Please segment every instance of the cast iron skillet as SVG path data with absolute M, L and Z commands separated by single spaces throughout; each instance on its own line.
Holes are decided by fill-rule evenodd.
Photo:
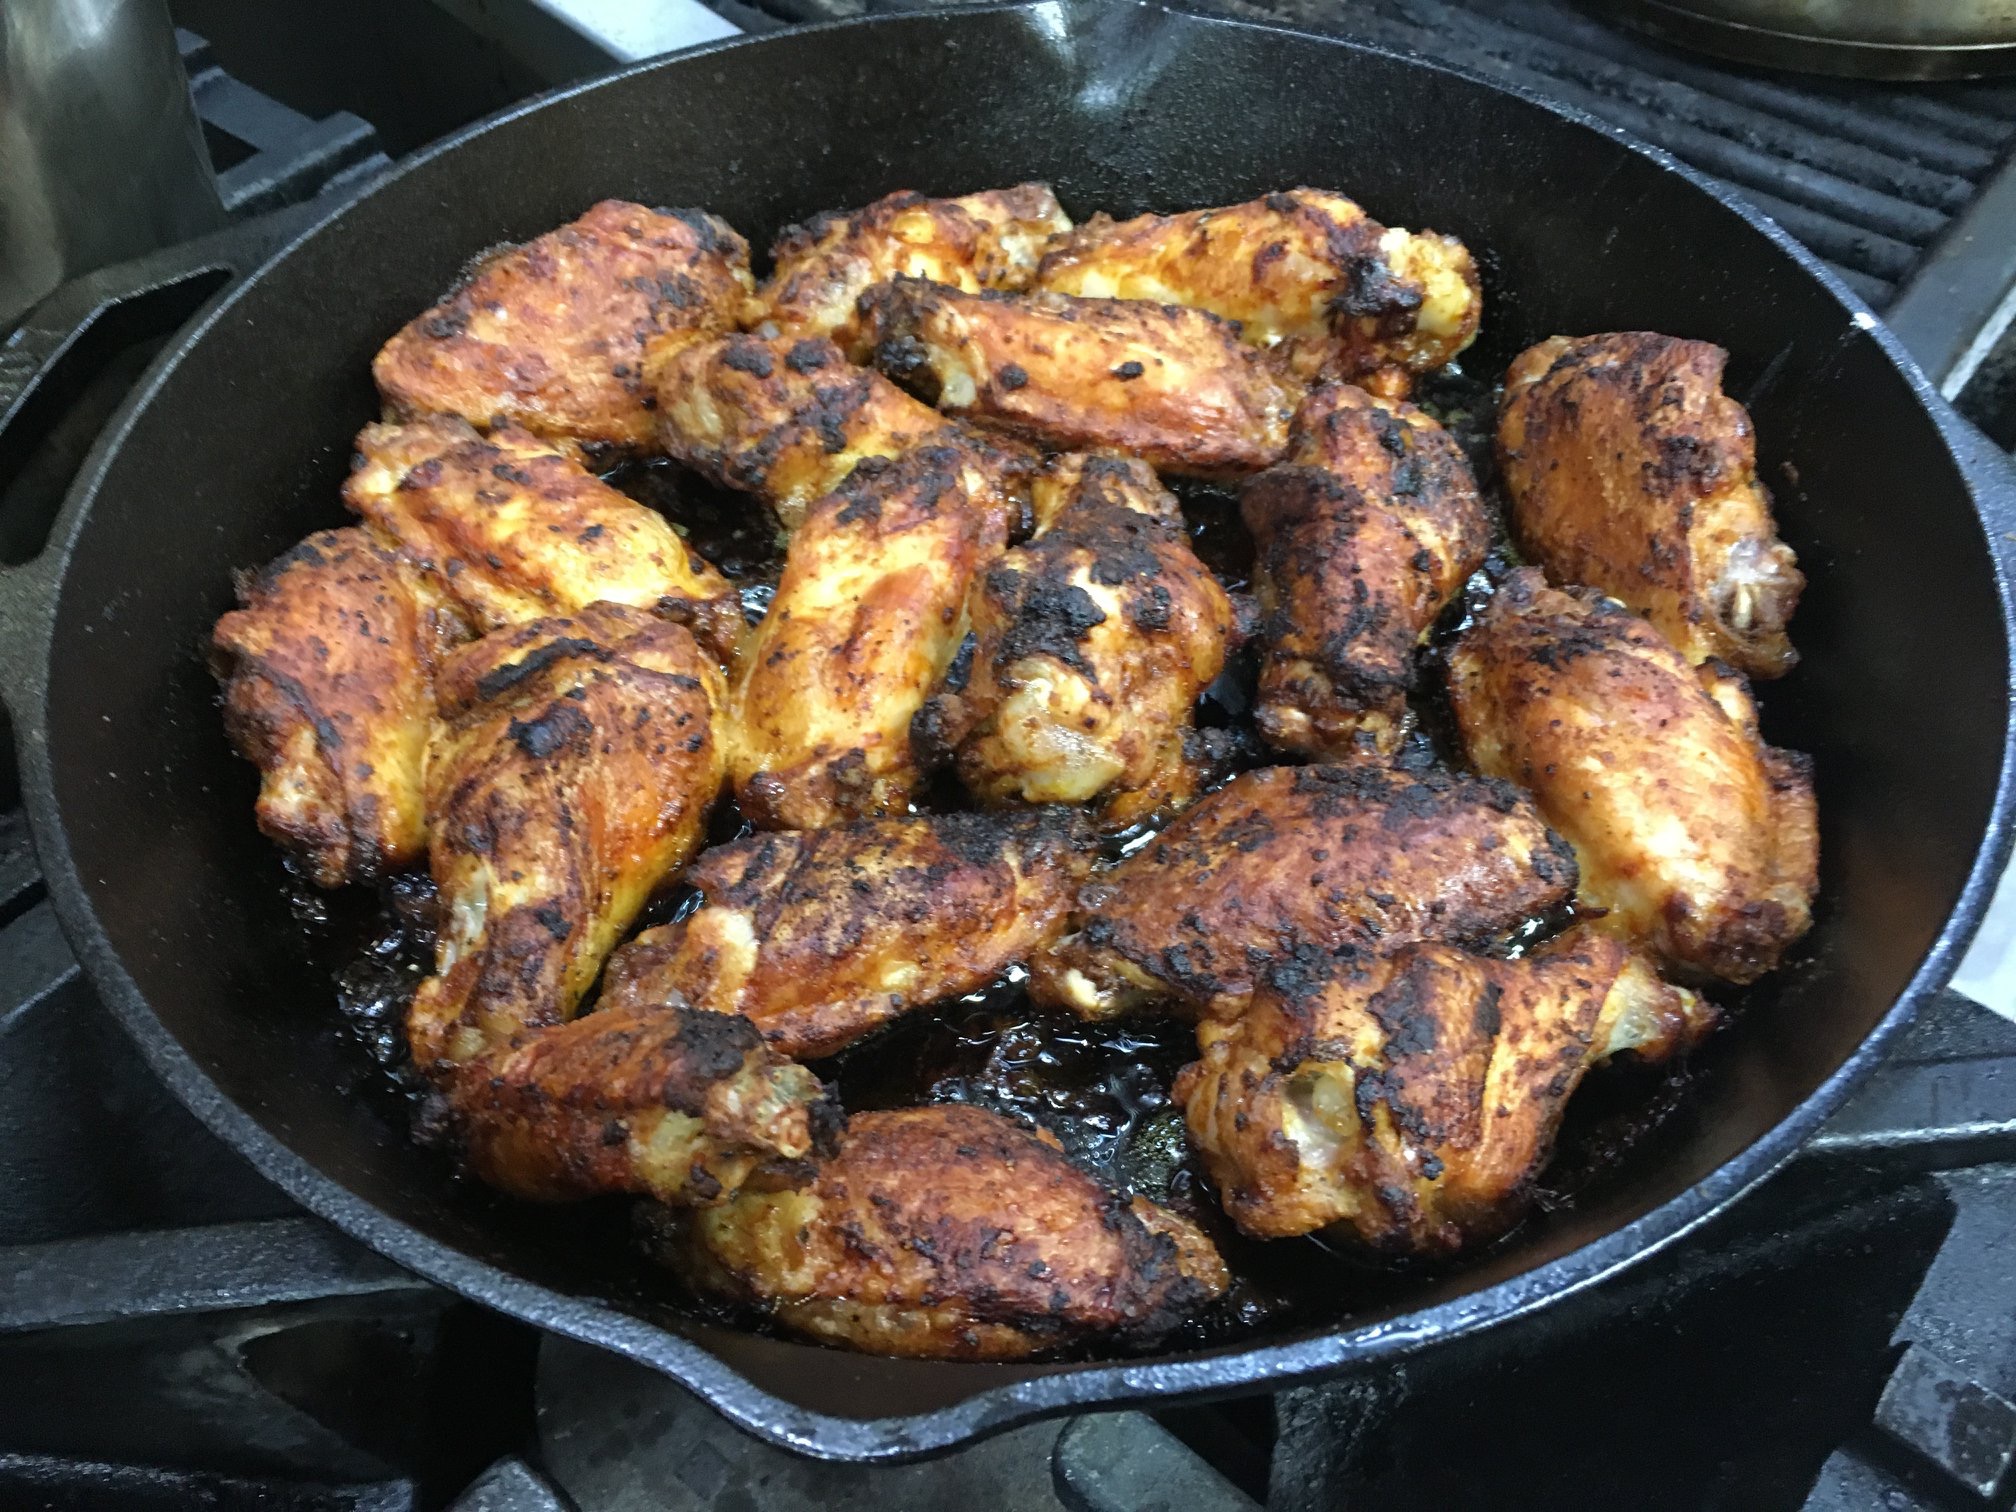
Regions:
M 1053 3 L 871 20 L 729 44 L 642 67 L 529 104 L 436 147 L 284 248 L 166 352 L 88 462 L 43 557 L 5 578 L 6 689 L 40 855 L 65 926 L 94 983 L 171 1087 L 217 1132 L 306 1207 L 413 1270 L 521 1318 L 655 1365 L 761 1436 L 819 1455 L 900 1458 L 1063 1408 L 1260 1389 L 1421 1348 L 1518 1314 L 1607 1276 L 1723 1207 L 1793 1153 L 1954 965 L 2006 849 L 2011 590 L 1982 513 L 2013 487 L 1999 459 L 1949 414 L 1867 310 L 1787 238 L 1668 160 L 1588 121 L 1449 71 L 1363 48 L 1130 4 Z M 1356 1313 L 1352 1272 L 1337 1268 L 1337 1315 L 1215 1349 L 1115 1363 L 951 1364 L 864 1358 L 696 1322 L 593 1213 L 519 1208 L 452 1181 L 366 1086 L 365 1058 L 333 1025 L 327 981 L 304 964 L 275 857 L 252 827 L 253 772 L 227 750 L 199 646 L 230 598 L 228 568 L 265 561 L 309 530 L 336 523 L 351 435 L 374 413 L 369 357 L 481 247 L 545 231 L 604 195 L 713 208 L 760 243 L 788 220 L 906 187 L 941 193 L 1047 178 L 1075 213 L 1211 205 L 1302 182 L 1345 189 L 1390 223 L 1458 233 L 1485 261 L 1488 315 L 1471 366 L 1495 374 L 1521 346 L 1552 333 L 1640 327 L 1716 340 L 1733 350 L 1732 390 L 1753 408 L 1783 527 L 1812 580 L 1794 630 L 1806 662 L 1767 695 L 1768 735 L 1818 758 L 1825 888 L 1807 959 L 1757 991 L 1679 1124 L 1593 1198 L 1535 1221 L 1487 1260 Z

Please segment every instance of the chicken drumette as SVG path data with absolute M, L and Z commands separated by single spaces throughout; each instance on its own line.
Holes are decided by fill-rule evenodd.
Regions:
M 1192 719 L 1197 696 L 1221 671 L 1234 622 L 1230 600 L 1190 547 L 1179 506 L 1144 464 L 1125 458 L 1071 456 L 1059 459 L 1035 483 L 1036 514 L 1043 526 L 1034 541 L 1008 552 L 984 572 L 969 605 L 977 647 L 965 688 L 937 696 L 920 715 L 914 735 L 923 746 L 954 753 L 961 781 L 986 802 L 1099 802 L 1105 827 L 1119 830 L 1188 802 L 1209 772 Z
M 1196 803 L 1138 853 L 1081 890 L 1070 934 L 1032 963 L 1031 996 L 1094 1018 L 1165 998 L 1208 1013 L 1237 1015 L 1270 963 L 1310 954 L 1387 952 L 1415 940 L 1484 941 L 1567 899 L 1576 885 L 1573 855 L 1523 796 L 1507 784 L 1432 771 L 1418 776 L 1363 766 L 1316 766 L 1247 772 Z
M 1713 1012 L 1692 993 L 1665 985 L 1648 965 L 1615 939 L 1578 928 L 1524 960 L 1493 959 L 1426 942 L 1377 957 L 1296 961 L 1277 964 L 1238 1021 L 1206 1020 L 1198 1030 L 1202 1057 L 1179 1074 L 1173 1092 L 1227 1213 L 1250 1236 L 1278 1239 L 1334 1226 L 1373 1250 L 1406 1255 L 1442 1255 L 1504 1232 L 1523 1214 L 1565 1107 L 1588 1066 L 1626 1049 L 1655 1060 L 1694 1039 L 1712 1022 Z
M 1460 241 L 1433 232 L 1413 233 L 1381 226 L 1350 200 L 1329 191 L 1301 188 L 1233 206 L 1117 222 L 1100 213 L 1050 245 L 1038 270 L 1035 287 L 1071 295 L 1193 305 L 1239 323 L 1244 340 L 1262 347 L 1282 347 L 1295 371 L 1356 380 L 1384 394 L 1403 396 L 1415 375 L 1444 366 L 1469 345 L 1478 330 L 1482 301 L 1475 265 Z
M 926 278 L 969 291 L 1026 288 L 1048 239 L 1071 226 L 1047 185 L 1032 183 L 947 199 L 933 199 L 914 192 L 897 192 L 854 211 L 824 213 L 782 232 L 772 247 L 774 273 L 763 289 L 763 317 L 786 337 L 828 336 L 857 360 L 866 355 L 855 306 L 861 292 L 898 275 Z
M 746 242 L 719 219 L 696 210 L 658 211 L 612 199 L 598 204 L 577 220 L 524 245 L 489 254 L 447 298 L 408 324 L 379 353 L 372 368 L 390 417 L 454 414 L 480 427 L 509 422 L 542 436 L 627 450 L 648 447 L 653 439 L 653 386 L 658 366 L 684 343 L 736 327 L 754 293 Z
M 1747 688 L 1715 663 L 1696 670 L 1643 619 L 1591 589 L 1554 590 L 1531 568 L 1514 573 L 1448 657 L 1452 705 L 1471 761 L 1480 770 L 1530 788 L 1543 814 L 1576 847 L 1584 905 L 1607 911 L 1603 926 L 1644 944 L 1670 966 L 1741 983 L 1763 975 L 1807 928 L 1817 879 L 1817 821 L 1808 760 L 1761 744 Z
M 224 688 L 225 725 L 235 745 L 263 774 L 256 812 L 260 829 L 290 854 L 308 879 L 323 887 L 372 881 L 418 858 L 427 838 L 424 779 L 427 743 L 435 709 L 433 678 L 440 659 L 469 632 L 429 579 L 357 528 L 313 534 L 262 570 L 238 579 L 239 608 L 221 617 L 212 634 L 212 664 Z
M 508 425 L 482 438 L 459 419 L 436 418 L 404 424 L 378 424 L 364 428 L 344 494 L 346 503 L 431 577 L 481 631 L 492 631 L 545 616 L 574 614 L 599 601 L 628 604 L 686 624 L 720 656 L 731 654 L 743 631 L 743 616 L 731 584 L 688 547 L 663 517 L 594 477 L 567 450 Z
M 1754 436 L 1747 412 L 1720 390 L 1727 353 L 1714 345 L 1641 332 L 1551 339 L 1522 353 L 1508 372 L 1498 438 L 1501 468 L 1513 505 L 1513 524 L 1524 548 L 1557 585 L 1598 587 L 1644 614 L 1693 664 L 1719 657 L 1754 677 L 1781 676 L 1797 659 L 1785 632 L 1804 584 L 1793 551 L 1777 538 L 1768 495 L 1756 478 Z
M 957 428 L 878 374 L 849 364 L 833 343 L 821 338 L 781 339 L 735 336 L 692 346 L 665 366 L 658 388 L 661 441 L 667 453 L 723 486 L 755 493 L 771 505 L 787 530 L 796 531 L 811 503 L 833 491 L 863 459 L 893 459 L 922 444 L 951 444 L 960 437 Z
M 1334 384 L 1314 391 L 1296 418 L 1288 459 L 1247 484 L 1241 511 L 1257 547 L 1253 583 L 1262 612 L 1262 652 L 1255 720 L 1263 736 L 1278 749 L 1333 759 L 1391 756 L 1409 725 L 1407 695 L 1414 683 L 1416 649 L 1443 609 L 1482 562 L 1490 544 L 1491 524 L 1459 447 L 1431 418 L 1412 405 L 1377 399 L 1350 385 Z
M 829 1148 L 839 1113 L 814 1076 L 770 1050 L 747 1021 L 671 1003 L 619 1008 L 567 1023 L 611 946 L 653 890 L 693 851 L 722 773 L 708 724 L 720 694 L 720 675 L 686 630 L 621 605 L 594 604 L 572 619 L 543 620 L 489 637 L 452 657 L 440 678 L 444 723 L 430 764 L 431 860 L 442 910 L 436 974 L 421 984 L 408 1015 L 412 1059 L 440 1093 L 449 1131 L 476 1175 L 518 1196 L 554 1200 L 625 1191 L 676 1203 L 718 1202 L 760 1170 L 786 1180 L 792 1164 Z
M 901 1014 L 979 989 L 1051 941 L 1060 930 L 1087 862 L 1070 811 L 1052 808 L 1008 816 L 959 814 L 866 820 L 821 830 L 750 837 L 707 852 L 682 877 L 705 898 L 691 915 L 641 935 L 611 959 L 602 994 L 603 1009 L 680 1001 L 749 1018 L 776 1051 L 799 1058 L 830 1054 Z
M 898 278 L 863 295 L 862 312 L 878 365 L 946 411 L 1061 449 L 1127 452 L 1171 473 L 1233 478 L 1258 470 L 1281 456 L 1301 388 L 1260 353 L 1240 342 L 1234 326 L 1200 309 L 1135 301 L 1081 299 L 1059 294 L 970 294 L 922 279 Z
M 966 631 L 965 606 L 973 577 L 1005 544 L 1007 506 L 985 455 L 968 445 L 918 447 L 895 461 L 866 458 L 835 491 L 814 505 L 793 537 L 772 605 L 740 656 L 727 710 L 728 766 L 743 813 L 761 828 L 803 829 L 904 811 L 921 773 L 910 742 L 911 720 L 942 679 Z
M 431 751 L 427 781 L 431 868 L 440 894 L 441 920 L 436 973 L 419 986 L 408 1030 L 416 1064 L 463 1063 L 521 1033 L 568 1019 L 613 945 L 651 894 L 696 848 L 708 808 L 721 788 L 722 760 L 711 725 L 722 696 L 720 672 L 685 629 L 621 605 L 596 604 L 574 618 L 541 620 L 485 638 L 450 657 L 438 685 L 444 719 Z
M 1161 1338 L 1225 1290 L 1229 1276 L 1211 1242 L 1189 1222 L 1143 1198 L 1119 1196 L 1073 1166 L 1051 1138 L 970 1106 L 934 1106 L 853 1116 L 814 1180 L 786 1191 L 745 1191 L 727 1204 L 695 1214 L 675 1256 L 692 1279 L 708 1290 L 764 1307 L 786 1328 L 819 1339 L 884 1354 L 973 1360 L 1025 1358 L 1093 1337 L 1140 1346 Z

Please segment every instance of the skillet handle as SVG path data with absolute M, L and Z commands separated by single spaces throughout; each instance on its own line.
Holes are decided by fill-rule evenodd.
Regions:
M 279 248 L 337 207 L 338 199 L 295 206 L 71 281 L 34 307 L 0 344 L 0 697 L 20 743 L 34 738 L 47 670 L 47 648 L 64 548 L 88 502 L 91 481 L 123 423 L 133 395 L 144 389 L 155 356 Z

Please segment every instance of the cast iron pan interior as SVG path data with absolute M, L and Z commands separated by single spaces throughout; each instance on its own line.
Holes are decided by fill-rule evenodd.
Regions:
M 67 560 L 51 625 L 46 709 L 20 694 L 26 779 L 52 886 L 93 978 L 182 1097 L 306 1205 L 417 1270 L 503 1309 L 665 1368 L 757 1432 L 822 1453 L 865 1458 L 915 1453 L 1042 1410 L 1168 1394 L 1239 1390 L 1426 1342 L 1524 1309 L 1598 1276 L 1704 1216 L 1788 1154 L 1952 960 L 1982 901 L 1969 881 L 1995 813 L 2007 716 L 2004 602 L 1965 479 L 1889 340 L 1803 253 L 1660 158 L 1585 122 L 1456 74 L 1366 49 L 1126 4 L 1049 4 L 838 25 L 729 45 L 639 69 L 535 103 L 428 153 L 289 248 L 170 356 L 59 527 Z M 376 347 L 483 247 L 540 233 L 606 195 L 715 209 L 761 245 L 786 221 L 904 187 L 944 193 L 1046 178 L 1076 215 L 1225 203 L 1303 182 L 1345 189 L 1388 223 L 1455 232 L 1483 255 L 1489 304 L 1472 368 L 1496 372 L 1522 345 L 1554 333 L 1641 327 L 1715 340 L 1733 351 L 1731 390 L 1754 410 L 1766 477 L 1812 584 L 1794 629 L 1806 662 L 1767 696 L 1769 737 L 1816 755 L 1824 826 L 1825 888 L 1808 959 L 1759 993 L 1680 1129 L 1604 1197 L 1533 1223 L 1516 1246 L 1389 1309 L 1181 1358 L 1055 1366 L 980 1366 L 867 1359 L 692 1322 L 596 1217 L 517 1208 L 451 1182 L 371 1095 L 363 1055 L 332 1029 L 327 980 L 302 966 L 276 860 L 252 826 L 253 772 L 227 749 L 199 646 L 230 598 L 229 568 L 263 562 L 309 530 L 335 524 L 351 435 L 375 412 L 367 365 Z

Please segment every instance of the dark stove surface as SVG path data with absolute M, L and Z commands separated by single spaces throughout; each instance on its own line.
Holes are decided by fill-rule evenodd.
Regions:
M 663 1378 L 466 1305 L 365 1252 L 299 1211 L 167 1098 L 82 982 L 50 915 L 5 774 L 0 776 L 0 1507 L 398 1509 L 860 1508 L 1325 1509 L 1946 1509 L 2012 1505 L 2016 1425 L 2016 1320 L 2007 1279 L 2016 1244 L 2016 1026 L 1950 994 L 1804 1156 L 1732 1211 L 1607 1285 L 1476 1341 L 1361 1378 L 1234 1404 L 1037 1425 L 923 1467 L 864 1469 L 811 1465 L 741 1437 Z M 1417 50 L 1565 99 L 1641 134 L 1750 194 L 1835 265 L 1961 393 L 1973 365 L 1997 374 L 1995 314 L 2016 281 L 2016 84 L 1864 87 L 1729 70 L 1635 39 L 1558 0 L 1220 0 L 1220 6 Z M 233 198 L 248 213 L 357 187 L 400 151 L 543 83 L 453 18 L 506 16 L 511 2 L 328 6 L 184 0 L 185 50 Z M 208 291 L 132 303 L 28 458 L 0 459 L 0 550 L 27 550 L 121 386 Z M 857 0 L 722 0 L 743 25 L 816 19 Z M 279 106 L 226 71 L 240 56 L 302 106 Z M 248 223 L 243 259 L 287 229 L 273 219 Z M 296 20 L 315 46 L 275 47 L 274 32 Z

